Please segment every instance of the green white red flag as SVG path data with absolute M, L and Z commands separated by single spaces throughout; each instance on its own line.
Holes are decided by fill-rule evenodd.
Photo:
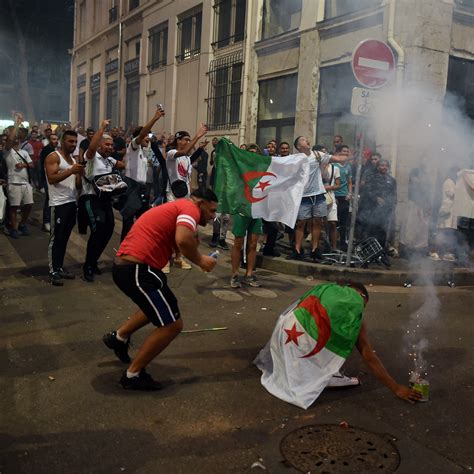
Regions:
M 254 362 L 262 372 L 261 384 L 273 395 L 285 401 L 306 409 L 316 400 L 327 385 L 333 375 L 338 372 L 355 345 L 361 328 L 364 303 L 359 293 L 350 287 L 332 283 L 315 286 L 283 313 L 279 317 L 270 340 L 260 352 Z
M 235 215 L 239 214 L 247 217 L 260 218 L 274 222 L 281 222 L 293 228 L 295 224 L 298 210 L 309 174 L 309 165 L 306 155 L 301 153 L 290 155 L 286 157 L 271 157 L 248 152 L 237 147 L 228 139 L 222 138 L 216 146 L 216 181 L 215 190 L 219 200 L 219 211 Z

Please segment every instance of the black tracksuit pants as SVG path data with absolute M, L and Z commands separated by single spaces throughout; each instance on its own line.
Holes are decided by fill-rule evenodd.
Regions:
M 94 195 L 90 195 L 84 197 L 84 204 L 86 211 L 88 220 L 88 224 L 90 228 L 90 236 L 88 242 L 85 263 L 85 267 L 96 267 L 99 259 L 106 247 L 113 233 L 115 221 L 111 201 L 109 198 L 100 198 Z
M 77 205 L 75 201 L 64 204 L 51 207 L 51 226 L 48 250 L 49 269 L 51 273 L 58 271 L 63 268 L 63 264 L 67 245 L 70 235 L 76 223 L 77 215 Z

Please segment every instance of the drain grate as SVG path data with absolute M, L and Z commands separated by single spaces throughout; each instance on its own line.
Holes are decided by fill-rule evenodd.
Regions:
M 323 424 L 302 427 L 286 435 L 281 442 L 280 450 L 288 464 L 302 472 L 324 474 L 344 472 L 393 472 L 399 467 L 400 457 L 398 450 L 388 436 L 370 432 L 355 427 L 343 428 L 338 425 Z

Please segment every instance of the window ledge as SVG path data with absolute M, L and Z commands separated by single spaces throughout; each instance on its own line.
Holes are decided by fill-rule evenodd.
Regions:
M 351 31 L 360 27 L 376 24 L 383 24 L 383 18 L 384 6 L 380 6 L 376 7 L 372 7 L 362 10 L 326 19 L 316 23 L 319 32 L 322 38 L 326 36 L 330 36 L 335 34 L 339 34 L 342 32 Z
M 256 42 L 254 45 L 257 55 L 261 56 L 273 53 L 280 50 L 290 49 L 299 46 L 301 31 L 297 28 L 285 32 Z

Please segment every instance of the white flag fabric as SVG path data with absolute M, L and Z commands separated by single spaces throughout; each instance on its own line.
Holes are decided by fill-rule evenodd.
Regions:
M 315 287 L 279 317 L 269 341 L 254 360 L 254 364 L 262 371 L 261 382 L 267 391 L 284 401 L 306 409 L 316 400 L 334 375 L 338 372 L 353 348 L 359 334 L 364 303 L 361 296 L 354 289 L 334 284 L 322 284 Z

